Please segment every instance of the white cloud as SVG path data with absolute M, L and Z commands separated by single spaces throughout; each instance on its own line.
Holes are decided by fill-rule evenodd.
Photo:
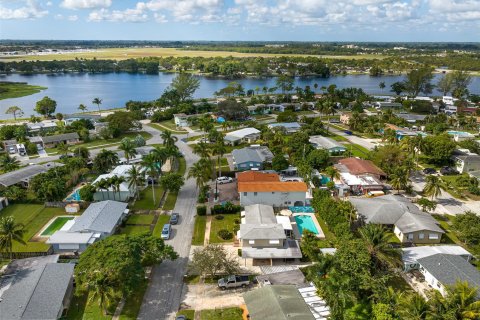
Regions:
M 154 13 L 154 18 L 156 22 L 161 23 L 167 23 L 168 21 L 168 20 L 165 15 L 157 13 Z
M 71 15 L 66 18 L 70 21 L 77 21 L 79 19 L 77 15 Z
M 146 3 L 147 8 L 153 11 L 158 11 L 167 12 L 171 14 L 174 20 L 178 21 L 194 23 L 203 22 L 218 22 L 223 21 L 223 13 L 222 11 L 224 4 L 223 0 L 151 0 Z
M 90 9 L 107 8 L 111 6 L 112 4 L 112 0 L 63 0 L 60 6 L 69 9 Z
M 148 14 L 146 12 L 146 5 L 142 2 L 138 2 L 135 8 L 131 9 L 122 10 L 115 10 L 111 11 L 104 8 L 97 10 L 91 12 L 88 17 L 88 21 L 95 21 L 97 22 L 101 21 L 122 22 L 145 22 L 149 20 Z
M 51 6 L 54 4 L 50 1 L 49 0 L 46 4 L 46 6 Z
M 37 2 L 36 0 L 28 0 L 23 2 L 24 6 L 17 8 L 13 9 L 4 7 L 0 4 L 0 19 L 6 20 L 15 19 L 32 19 L 44 17 L 48 14 L 48 11 L 43 9 Z

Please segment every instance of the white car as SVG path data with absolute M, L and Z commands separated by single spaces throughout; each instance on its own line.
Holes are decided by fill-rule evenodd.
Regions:
M 230 177 L 222 176 L 217 178 L 217 182 L 220 184 L 224 184 L 233 182 L 233 179 Z

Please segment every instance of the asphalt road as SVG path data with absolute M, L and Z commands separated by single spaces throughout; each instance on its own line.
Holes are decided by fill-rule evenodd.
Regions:
M 182 300 L 183 278 L 186 272 L 186 268 L 191 244 L 198 191 L 194 179 L 187 179 L 184 185 L 178 195 L 174 211 L 180 213 L 180 223 L 173 227 L 173 236 L 170 240 L 166 241 L 167 244 L 172 245 L 179 256 L 178 260 L 164 262 L 158 266 L 154 267 L 151 280 L 145 294 L 138 318 L 142 320 L 165 319 L 174 319 L 176 313 Z M 190 148 L 180 139 L 176 144 L 184 155 L 188 169 L 199 158 L 192 153 Z
M 335 128 L 331 126 L 329 126 L 329 130 L 333 133 L 344 137 L 352 143 L 359 145 L 365 148 L 370 150 L 374 149 L 375 145 L 375 144 L 371 142 L 366 139 L 353 135 L 349 135 L 347 134 L 343 131 Z

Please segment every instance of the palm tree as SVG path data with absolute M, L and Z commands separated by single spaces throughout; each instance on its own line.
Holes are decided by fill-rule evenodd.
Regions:
M 198 189 L 202 189 L 208 182 L 211 176 L 211 167 L 208 162 L 210 162 L 209 160 L 205 159 L 201 159 L 191 166 L 188 174 L 187 178 L 195 178 Z
M 213 128 L 212 120 L 210 116 L 206 115 L 200 118 L 199 119 L 199 125 L 200 129 L 202 129 L 204 133 L 204 140 L 206 137 L 206 135 L 208 131 L 212 128 Z
M 224 143 L 223 140 L 222 141 L 218 141 L 213 145 L 212 149 L 212 153 L 216 155 L 217 155 L 217 162 L 219 174 L 218 176 L 220 177 L 221 175 L 221 159 L 223 156 L 227 151 Z
M 406 295 L 400 294 L 397 304 L 397 312 L 400 318 L 400 319 L 421 320 L 425 320 L 427 316 L 428 309 L 428 305 L 424 298 L 418 294 L 414 293 L 415 294 L 408 294 Z
M 115 197 L 115 193 L 119 192 L 119 200 L 123 200 L 121 199 L 120 188 L 121 184 L 126 181 L 124 177 L 122 176 L 116 176 L 112 177 L 112 186 L 114 193 L 114 199 Z
M 428 175 L 425 180 L 426 180 L 426 183 L 424 187 L 423 192 L 425 196 L 430 196 L 432 201 L 437 198 L 441 194 L 442 190 L 445 190 L 446 188 L 445 186 L 438 176 L 430 175 Z
M 128 138 L 122 140 L 120 145 L 118 149 L 123 151 L 124 153 L 125 159 L 127 160 L 127 164 L 129 164 L 130 159 L 137 154 L 134 143 L 129 139 Z
M 96 155 L 95 162 L 97 166 L 100 171 L 106 171 L 118 163 L 118 157 L 117 153 L 111 150 L 103 149 Z
M 8 154 L 6 154 L 0 157 L 0 168 L 3 172 L 7 172 L 15 170 L 19 168 L 20 166 L 20 161 L 15 158 L 17 157 L 12 157 Z
M 59 143 L 56 147 L 58 151 L 61 155 L 65 155 L 67 154 L 69 150 L 69 146 L 66 144 L 62 142 L 60 143 Z
M 178 149 L 176 145 L 175 145 L 165 148 L 165 151 L 167 155 L 167 158 L 170 159 L 170 160 L 172 167 L 177 167 L 178 159 L 183 156 L 181 152 Z
M 145 169 L 146 174 L 152 179 L 152 193 L 153 205 L 155 206 L 156 202 L 155 195 L 155 182 L 158 177 L 159 173 L 160 171 L 161 173 L 161 167 L 159 168 L 158 162 L 154 154 L 151 153 L 143 157 L 142 161 L 142 165 Z
M 91 303 L 98 299 L 99 305 L 104 315 L 108 313 L 108 307 L 110 303 L 115 297 L 115 292 L 110 285 L 108 277 L 104 274 L 98 272 L 95 277 L 88 283 L 89 295 L 89 299 Z
M 99 189 L 104 190 L 107 192 L 110 185 L 109 181 L 106 179 L 100 179 L 102 180 L 97 181 L 95 185 L 95 187 Z M 102 200 L 105 200 L 105 192 L 102 192 Z
M 13 251 L 12 253 L 13 242 L 15 241 L 24 245 L 27 243 L 23 240 L 23 236 L 25 232 L 24 225 L 19 223 L 15 223 L 15 219 L 11 216 L 7 216 L 0 219 L 0 250 L 5 251 L 9 253 L 10 259 L 13 259 Z
M 396 169 L 390 176 L 391 181 L 390 181 L 393 188 L 397 190 L 397 194 L 399 194 L 401 189 L 405 189 L 408 183 L 409 173 L 407 169 L 402 167 Z
M 78 110 L 82 111 L 80 112 L 84 112 L 88 109 L 87 108 L 84 104 L 80 104 L 78 108 Z
M 340 179 L 340 174 L 338 170 L 333 166 L 328 166 L 324 171 L 330 179 L 332 181 L 334 181 L 336 179 Z
M 453 286 L 446 287 L 446 295 L 444 296 L 438 291 L 435 290 L 431 295 L 429 301 L 430 308 L 428 312 L 430 319 L 449 319 L 476 320 L 480 318 L 480 301 L 477 301 L 477 288 L 471 286 L 466 282 L 458 282 Z
M 138 186 L 144 184 L 145 180 L 144 174 L 137 169 L 137 167 L 132 165 L 132 166 L 127 172 L 127 181 L 129 184 L 129 188 L 134 188 L 135 192 L 135 199 L 138 199 Z
M 390 243 L 390 236 L 382 225 L 372 224 L 367 224 L 367 225 L 359 229 L 359 233 L 365 242 L 367 249 L 371 255 L 372 259 L 377 267 L 388 267 L 386 266 L 395 267 L 400 264 L 400 253 L 398 249 L 392 247 Z
M 210 159 L 210 148 L 208 144 L 203 142 L 199 142 L 201 143 L 194 144 L 193 147 L 193 153 L 196 154 L 202 158 Z
M 167 149 L 160 146 L 156 146 L 150 153 L 153 157 L 157 163 L 159 171 L 159 174 L 161 174 L 161 168 L 166 161 L 169 157 L 169 153 Z
M 221 125 L 224 132 L 226 132 L 229 126 L 228 122 L 226 121 L 224 121 Z
M 166 147 L 170 147 L 174 145 L 178 141 L 178 137 L 172 135 L 172 132 L 167 130 L 164 130 L 160 135 L 163 141 L 163 145 Z
M 84 159 L 88 159 L 90 155 L 90 154 L 89 150 L 85 147 L 84 147 L 78 146 L 80 147 L 76 147 L 73 151 L 74 155 L 75 155 Z
M 100 106 L 102 103 L 102 99 L 101 99 L 97 97 L 98 98 L 94 98 L 92 102 L 92 103 L 97 105 L 99 113 L 101 112 Z

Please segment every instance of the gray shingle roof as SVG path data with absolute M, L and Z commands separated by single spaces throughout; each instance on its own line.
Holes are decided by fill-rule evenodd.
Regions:
M 245 206 L 245 222 L 248 224 L 277 224 L 277 221 L 275 217 L 273 207 L 268 205 L 258 204 L 254 204 L 256 205 L 251 205 Z
M 245 147 L 245 148 L 233 150 L 232 152 L 232 156 L 234 160 L 237 164 L 248 162 L 256 162 L 260 163 L 267 162 L 271 162 L 273 158 L 273 153 L 266 147 Z
M 19 319 L 38 320 L 57 319 L 58 315 L 63 309 L 63 301 L 74 272 L 74 264 L 47 263 L 43 265 L 18 271 L 9 288 L 5 291 L 1 297 L 0 308 L 0 318 L 12 320 Z
M 68 133 L 56 135 L 42 137 L 43 144 L 44 143 L 60 142 L 63 141 L 68 140 L 79 139 L 79 137 L 78 133 L 74 132 L 72 133 Z
M 127 204 L 122 202 L 108 200 L 91 204 L 80 217 L 78 217 L 73 225 L 68 232 L 73 232 L 90 231 L 97 232 L 112 233 L 127 207 Z
M 277 222 L 274 214 L 273 207 L 268 205 L 256 204 L 256 205 L 245 206 L 245 223 L 240 224 L 240 234 L 242 239 L 249 240 L 271 240 L 286 239 L 285 231 L 282 225 Z
M 402 233 L 406 233 L 424 230 L 435 231 L 441 233 L 445 233 L 438 225 L 435 219 L 428 214 L 424 213 L 406 198 L 401 196 L 390 195 L 373 198 L 351 198 L 350 201 L 353 204 L 359 215 L 364 217 L 366 222 L 370 223 L 388 225 L 396 225 Z
M 19 183 L 36 175 L 47 171 L 48 169 L 41 165 L 30 165 L 25 167 L 24 167 L 17 170 L 0 175 L 0 184 L 6 187 Z
M 270 285 L 262 288 L 245 293 L 243 296 L 251 319 L 256 320 L 310 320 L 314 319 L 313 315 L 304 300 L 295 286 L 287 285 Z
M 318 148 L 330 149 L 335 148 L 339 148 L 346 149 L 346 147 L 340 144 L 334 140 L 330 138 L 322 136 L 316 135 L 318 136 L 312 136 L 309 138 L 309 142 L 313 144 Z
M 457 255 L 445 254 L 437 254 L 418 259 L 418 263 L 423 267 L 439 281 L 444 285 L 453 285 L 458 281 L 467 281 L 470 286 L 480 288 L 480 272 L 473 266 L 463 258 Z

